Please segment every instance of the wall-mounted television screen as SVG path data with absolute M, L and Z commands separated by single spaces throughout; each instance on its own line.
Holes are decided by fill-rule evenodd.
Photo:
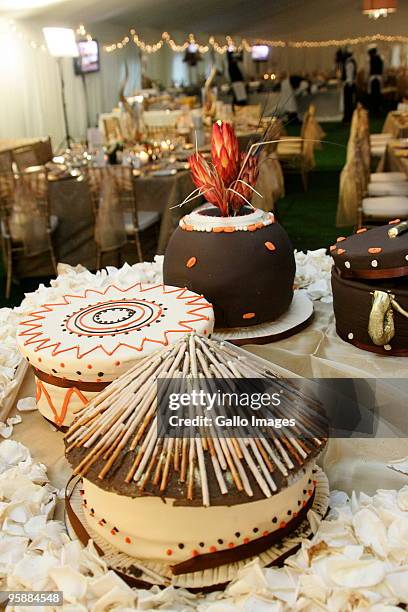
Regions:
M 79 54 L 77 58 L 74 58 L 74 63 L 75 73 L 79 75 L 91 73 L 99 71 L 100 67 L 99 54 L 99 46 L 96 40 L 78 41 L 78 50 Z
M 253 45 L 252 48 L 252 59 L 255 61 L 265 61 L 268 59 L 269 53 L 269 47 L 266 45 L 258 44 L 260 45 Z

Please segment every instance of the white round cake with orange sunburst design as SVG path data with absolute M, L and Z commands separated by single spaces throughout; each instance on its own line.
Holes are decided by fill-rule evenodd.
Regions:
M 37 388 L 37 405 L 43 415 L 58 426 L 69 426 L 74 417 L 74 411 L 88 402 L 91 398 L 124 372 L 135 362 L 145 357 L 159 348 L 171 344 L 191 330 L 206 335 L 212 333 L 214 318 L 212 306 L 203 297 L 186 289 L 162 285 L 137 284 L 124 289 L 111 285 L 104 290 L 88 289 L 81 293 L 64 295 L 58 302 L 46 304 L 31 314 L 21 323 L 17 338 L 21 352 L 34 368 Z

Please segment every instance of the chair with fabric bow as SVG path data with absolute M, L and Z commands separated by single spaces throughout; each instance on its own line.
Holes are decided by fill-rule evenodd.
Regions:
M 284 136 L 278 144 L 277 149 L 278 158 L 287 172 L 291 171 L 300 172 L 304 191 L 307 191 L 308 183 L 308 173 L 315 167 L 314 151 L 320 139 L 324 134 L 314 116 L 315 110 L 312 104 L 304 116 L 300 136 Z
M 97 254 L 97 269 L 101 268 L 103 256 L 110 252 L 117 251 L 120 260 L 122 250 L 127 243 L 135 245 L 139 262 L 143 262 L 143 255 L 140 234 L 157 223 L 160 218 L 159 213 L 155 212 L 138 210 L 136 188 L 132 168 L 124 166 L 117 165 L 100 168 L 87 168 L 87 177 L 91 195 L 95 217 L 95 239 Z
M 53 237 L 58 225 L 58 218 L 50 213 L 47 173 L 43 169 L 35 172 L 25 173 L 16 173 L 10 172 L 0 174 L 0 201 L 1 233 L 3 257 L 6 269 L 6 299 L 10 297 L 14 260 L 18 255 L 29 258 L 48 253 L 53 271 L 57 275 L 57 262 L 53 242 Z
M 389 195 L 373 197 L 367 190 L 367 170 L 362 151 L 361 141 L 356 136 L 349 145 L 346 165 L 343 169 L 340 178 L 340 189 L 336 223 L 337 227 L 352 225 L 359 228 L 366 224 L 374 224 L 383 223 L 397 217 L 406 218 L 408 214 L 408 197 L 404 195 Z

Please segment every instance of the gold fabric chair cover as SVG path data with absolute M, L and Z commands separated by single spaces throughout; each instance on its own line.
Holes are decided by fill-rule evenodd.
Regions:
M 122 205 L 120 196 L 121 192 L 132 190 L 131 171 L 120 166 L 109 166 L 105 168 L 90 168 L 88 171 L 88 177 L 89 185 L 95 206 L 95 241 L 101 251 L 107 251 L 119 249 L 125 245 L 127 240 L 124 217 L 124 209 Z
M 49 249 L 49 216 L 47 196 L 47 177 L 45 172 L 32 173 L 15 175 L 4 175 L 0 181 L 0 197 L 4 202 L 3 233 L 8 233 L 11 240 L 15 245 L 21 245 L 26 255 L 32 256 L 43 252 Z
M 364 177 L 362 163 L 358 155 L 358 150 L 355 155 L 350 157 L 343 169 L 340 176 L 339 200 L 337 209 L 336 222 L 336 227 L 355 226 L 358 224 L 359 213 L 364 193 Z
M 252 205 L 257 208 L 267 211 L 273 211 L 277 200 L 284 197 L 285 192 L 283 172 L 279 161 L 274 153 L 270 153 L 265 149 L 260 152 L 259 163 L 259 172 L 257 182 L 255 188 L 260 195 L 254 193 L 252 199 Z

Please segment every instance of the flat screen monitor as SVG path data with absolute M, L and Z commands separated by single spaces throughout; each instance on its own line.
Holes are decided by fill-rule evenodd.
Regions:
M 269 48 L 267 45 L 263 45 L 259 44 L 261 45 L 253 45 L 252 48 L 252 59 L 255 61 L 265 61 L 268 59 L 269 53 Z
M 100 67 L 99 56 L 99 46 L 96 40 L 78 41 L 78 49 L 79 55 L 74 60 L 75 73 L 79 75 L 91 73 L 99 71 Z

